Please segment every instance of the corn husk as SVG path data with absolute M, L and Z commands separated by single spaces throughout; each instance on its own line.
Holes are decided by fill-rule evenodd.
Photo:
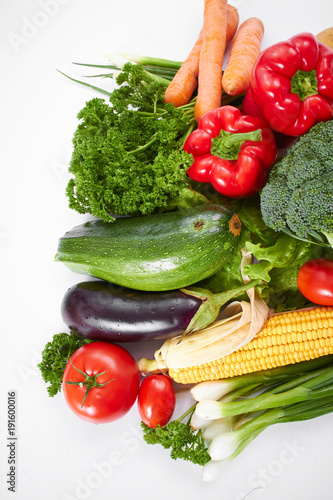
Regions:
M 192 334 L 185 336 L 179 336 L 167 340 L 154 354 L 155 359 L 159 370 L 186 368 L 210 362 L 225 356 L 239 349 L 252 340 L 255 335 L 261 330 L 269 314 L 269 309 L 254 287 L 246 291 L 250 301 L 234 301 L 230 303 L 216 321 L 209 326 Z M 243 274 L 244 265 L 251 263 L 252 254 L 244 252 L 241 267 L 244 284 L 250 281 L 248 277 Z

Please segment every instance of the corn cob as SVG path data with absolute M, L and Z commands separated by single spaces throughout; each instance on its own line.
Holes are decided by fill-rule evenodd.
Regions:
M 317 358 L 321 356 L 333 353 L 333 307 L 317 307 L 272 315 L 258 334 L 247 344 L 229 355 L 211 362 L 187 368 L 169 368 L 169 376 L 177 382 L 184 384 L 190 384 L 208 380 L 214 380 L 228 378 L 252 372 L 264 370 Z

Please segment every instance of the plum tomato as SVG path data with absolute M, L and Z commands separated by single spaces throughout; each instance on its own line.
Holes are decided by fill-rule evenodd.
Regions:
M 315 258 L 309 260 L 302 265 L 298 273 L 297 280 L 297 284 L 300 291 L 308 300 L 318 305 L 333 306 L 333 260 L 322 258 Z
M 161 374 L 157 374 L 148 376 L 144 379 L 140 387 L 138 397 L 138 408 L 141 419 L 149 428 L 155 428 L 159 425 L 162 427 L 166 425 L 170 420 L 173 414 L 176 402 L 175 394 L 172 382 L 168 376 Z
M 138 367 L 134 359 L 128 351 L 119 345 L 103 342 L 92 342 L 81 347 L 73 353 L 66 366 L 63 377 L 63 390 L 66 401 L 69 407 L 77 416 L 86 421 L 97 424 L 111 422 L 120 418 L 128 412 L 136 401 L 139 388 L 140 376 Z

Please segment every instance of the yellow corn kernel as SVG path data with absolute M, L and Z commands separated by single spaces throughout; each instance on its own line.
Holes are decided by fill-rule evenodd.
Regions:
M 263 327 L 253 340 L 240 349 L 220 359 L 194 367 L 186 368 L 169 369 L 169 374 L 176 382 L 186 384 L 198 383 L 202 381 L 222 379 L 295 363 L 320 357 L 324 355 L 333 354 L 333 307 L 318 307 L 313 309 L 307 309 L 279 314 L 275 314 L 268 319 Z

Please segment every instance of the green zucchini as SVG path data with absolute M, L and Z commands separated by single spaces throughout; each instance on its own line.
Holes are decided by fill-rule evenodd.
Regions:
M 99 220 L 91 221 L 75 227 L 60 239 L 56 260 L 63 263 L 74 272 L 85 274 L 137 290 L 154 291 L 163 291 L 186 287 L 214 274 L 231 258 L 238 247 L 240 230 L 240 221 L 237 215 L 225 208 L 217 205 L 207 204 L 167 213 L 118 219 L 113 224 Z

